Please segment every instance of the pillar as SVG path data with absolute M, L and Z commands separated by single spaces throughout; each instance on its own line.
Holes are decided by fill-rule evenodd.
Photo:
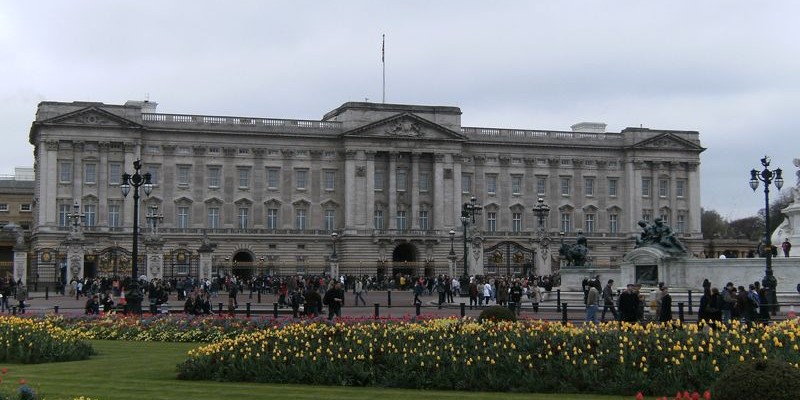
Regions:
M 163 240 L 156 238 L 147 238 L 145 241 L 145 260 L 146 274 L 148 281 L 152 281 L 154 279 L 163 279 L 163 268 L 164 262 L 163 251 Z

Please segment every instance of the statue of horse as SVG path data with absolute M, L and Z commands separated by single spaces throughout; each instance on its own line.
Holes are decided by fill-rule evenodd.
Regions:
M 584 266 L 586 262 L 588 253 L 588 249 L 585 245 L 581 244 L 576 244 L 572 245 L 566 244 L 562 244 L 559 250 L 559 254 L 564 257 L 567 261 L 567 265 L 576 266 Z

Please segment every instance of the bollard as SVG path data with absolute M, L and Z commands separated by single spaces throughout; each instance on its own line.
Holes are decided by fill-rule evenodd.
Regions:
M 79 300 L 80 294 L 80 292 L 76 290 L 76 298 L 74 299 Z
M 38 282 L 34 282 L 34 292 L 38 292 Z
M 277 302 L 274 302 L 273 305 L 273 315 L 276 320 L 278 317 L 278 310 L 279 306 Z
M 461 318 L 464 318 L 466 315 L 466 306 L 464 302 L 460 303 L 460 314 Z
M 563 324 L 567 324 L 568 320 L 567 308 L 567 304 L 566 302 L 564 303 L 559 303 L 561 304 L 562 318 L 562 322 Z
M 387 291 L 388 308 L 391 308 L 392 306 L 392 302 L 391 289 Z
M 49 300 L 49 288 L 47 285 L 45 288 L 45 300 Z
M 693 315 L 693 304 L 692 291 L 690 288 L 688 291 L 688 313 L 689 315 Z
M 220 302 L 218 304 L 218 313 L 220 317 L 223 315 L 223 304 L 224 303 Z
M 508 308 L 516 315 L 515 309 L 516 307 L 516 303 L 512 301 L 509 301 L 508 304 Z
M 260 305 L 262 301 L 261 298 L 261 290 L 259 290 L 258 293 L 257 297 L 257 301 Z
M 560 289 L 557 289 L 556 292 L 557 296 L 557 300 L 556 302 L 557 306 L 557 310 L 555 311 L 559 312 L 562 311 L 561 308 L 561 293 Z
M 18 307 L 14 306 L 12 308 L 12 315 L 17 315 L 17 308 Z
M 417 303 L 415 305 L 416 312 L 416 316 L 420 316 L 421 312 L 421 304 Z
M 56 305 L 54 307 L 54 313 L 57 314 L 59 313 L 59 307 L 60 306 Z
M 379 303 L 375 303 L 374 306 L 374 318 L 377 319 L 378 319 L 380 314 L 379 307 L 380 307 Z
M 251 303 L 249 302 L 247 303 L 246 304 L 246 317 L 249 318 L 251 317 Z M 295 317 L 296 319 L 296 316 Z
M 678 305 L 678 318 L 681 324 L 684 320 L 684 304 L 683 302 L 679 302 Z

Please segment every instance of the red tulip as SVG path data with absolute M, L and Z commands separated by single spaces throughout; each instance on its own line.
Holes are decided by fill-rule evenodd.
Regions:
M 26 380 L 23 378 L 24 379 L 20 379 L 19 382 L 20 385 L 24 385 L 26 384 Z
M 637 392 L 636 396 L 636 400 L 643 400 L 644 398 L 643 394 L 640 390 L 639 392 Z
M 708 390 L 706 390 L 703 395 L 703 398 L 706 400 L 710 400 L 711 398 L 711 392 Z
M 696 391 L 692 393 L 691 398 L 691 399 L 695 400 L 699 400 L 700 398 L 700 394 Z
M 690 399 L 691 398 L 689 393 L 688 391 L 684 391 L 683 396 L 683 398 L 688 399 Z
M 677 400 L 681 400 L 683 397 L 681 392 L 679 390 L 676 394 L 675 399 Z
M 7 368 L 2 368 L 1 370 L 0 368 L 0 373 L 4 374 L 3 375 L 7 374 L 8 370 Z

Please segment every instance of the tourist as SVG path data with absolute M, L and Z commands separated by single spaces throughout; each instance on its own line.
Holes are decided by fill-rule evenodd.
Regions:
M 487 281 L 483 286 L 483 298 L 486 306 L 488 306 L 490 300 L 492 296 L 492 287 L 491 283 L 487 280 Z
M 328 306 L 328 319 L 332 320 L 334 316 L 341 317 L 341 312 L 344 301 L 344 291 L 340 282 L 336 282 L 333 287 L 327 291 L 323 299 L 323 304 Z
M 362 280 L 361 279 L 357 279 L 354 286 L 355 301 L 355 305 L 357 306 L 359 302 L 359 298 L 360 299 L 363 305 L 366 306 L 366 302 L 363 296 L 364 289 L 364 285 Z
M 99 304 L 98 295 L 95 294 L 90 298 L 86 301 L 85 308 L 85 314 L 99 314 Z
M 473 308 L 473 304 L 476 308 L 479 302 L 478 299 L 479 298 L 478 291 L 478 285 L 474 277 L 470 279 L 469 288 L 469 292 L 470 310 L 474 309 Z M 800 287 L 800 284 L 797 286 Z
M 425 289 L 424 288 L 422 278 L 421 278 L 416 281 L 414 288 L 414 298 L 413 303 L 416 307 L 416 305 L 421 305 L 422 303 L 420 297 L 423 293 Z
M 638 320 L 638 312 L 640 305 L 640 300 L 636 292 L 633 284 L 628 284 L 626 290 L 621 293 L 619 297 L 619 310 L 622 322 L 636 323 Z
M 722 303 L 721 314 L 723 323 L 730 324 L 730 321 L 735 317 L 734 313 L 737 311 L 737 307 L 736 290 L 732 282 L 728 282 L 723 290 L 722 295 Z
M 607 311 L 610 310 L 615 320 L 619 320 L 619 316 L 614 305 L 614 292 L 612 287 L 614 282 L 614 279 L 609 279 L 606 286 L 604 287 L 602 292 L 603 304 L 603 310 L 601 316 L 601 322 L 605 322 L 605 316 Z
M 513 304 L 512 310 L 514 311 L 516 315 L 520 314 L 522 293 L 522 289 L 519 280 L 514 281 L 509 294 L 511 302 L 509 307 Z
M 305 296 L 305 313 L 309 318 L 313 318 L 317 316 L 321 309 L 322 303 L 322 299 L 320 295 L 317 287 L 313 287 L 313 288 L 309 286 Z
M 599 306 L 599 299 L 600 295 L 597 289 L 594 285 L 590 285 L 588 290 L 586 308 L 586 317 L 585 322 L 597 324 L 597 318 L 596 314 Z
M 661 291 L 661 300 L 659 306 L 658 321 L 662 323 L 672 321 L 672 300 L 667 287 L 663 286 L 660 291 Z
M 791 247 L 792 246 L 787 237 L 782 244 L 781 246 L 785 257 L 789 257 L 790 253 Z

